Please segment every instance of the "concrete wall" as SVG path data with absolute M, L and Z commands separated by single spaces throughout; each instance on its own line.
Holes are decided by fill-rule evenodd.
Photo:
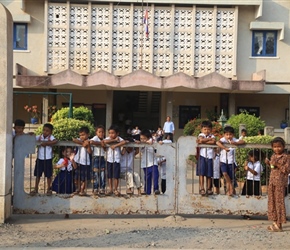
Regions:
M 224 214 L 252 214 L 267 215 L 267 196 L 263 196 L 259 198 L 242 196 L 229 197 L 225 195 L 216 195 L 205 197 L 189 193 L 186 188 L 187 182 L 187 159 L 189 155 L 195 154 L 196 144 L 196 137 L 180 137 L 177 142 L 170 145 L 154 145 L 158 153 L 165 156 L 167 160 L 166 167 L 166 193 L 163 195 L 136 196 L 128 197 L 108 197 L 97 199 L 90 196 L 86 197 L 75 196 L 68 199 L 67 196 L 57 195 L 48 196 L 44 195 L 31 196 L 24 192 L 24 158 L 26 154 L 35 152 L 35 139 L 33 136 L 25 135 L 16 138 L 15 143 L 15 179 L 13 204 L 16 213 L 54 213 L 58 214 L 67 213 L 118 214 L 173 214 L 177 213 L 192 214 L 217 213 Z M 290 200 L 288 195 L 285 199 L 287 215 L 290 215 Z

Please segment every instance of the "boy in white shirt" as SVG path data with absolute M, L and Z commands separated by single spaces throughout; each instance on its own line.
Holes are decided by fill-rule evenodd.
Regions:
M 224 144 L 237 145 L 241 145 L 246 143 L 242 140 L 236 139 L 234 136 L 234 131 L 233 127 L 227 125 L 224 129 L 224 137 L 221 138 L 217 143 L 218 146 L 222 149 L 220 154 L 221 170 L 226 181 L 227 193 L 227 195 L 232 196 L 234 195 L 234 188 L 233 184 L 235 177 L 236 162 L 235 161 L 235 148 L 225 146 Z
M 108 132 L 109 136 L 102 141 L 102 145 L 104 146 L 107 144 L 112 144 L 107 150 L 107 172 L 109 188 L 110 190 L 105 194 L 107 195 L 111 195 L 113 194 L 117 196 L 120 196 L 120 192 L 118 190 L 120 175 L 120 166 L 121 152 L 120 147 L 124 145 L 127 142 L 120 137 L 119 136 L 119 130 L 118 126 L 112 124 L 108 130 Z
M 35 167 L 34 172 L 34 176 L 36 177 L 35 182 L 35 188 L 29 193 L 32 195 L 38 194 L 38 190 L 40 179 L 43 173 L 44 173 L 44 175 L 47 179 L 47 190 L 46 194 L 49 195 L 53 194 L 52 193 L 51 188 L 53 170 L 53 166 L 52 161 L 53 155 L 52 146 L 57 143 L 56 139 L 52 134 L 53 129 L 53 125 L 49 123 L 47 123 L 43 125 L 43 130 L 41 135 L 36 136 L 36 140 L 40 142 L 40 144 L 38 147 L 37 158 Z
M 94 180 L 93 187 L 93 192 L 95 195 L 100 194 L 105 194 L 106 179 L 105 170 L 105 152 L 106 148 L 102 146 L 102 141 L 104 138 L 105 133 L 105 129 L 104 126 L 100 125 L 96 127 L 96 135 L 90 140 L 90 144 L 95 146 L 93 150 L 93 176 Z M 100 192 L 99 190 L 100 187 Z
M 197 163 L 196 175 L 199 176 L 199 193 L 202 195 L 212 195 L 213 193 L 212 188 L 213 166 L 213 161 L 214 149 L 212 148 L 201 147 L 200 150 L 200 154 Z M 212 133 L 211 135 L 212 127 L 212 122 L 207 120 L 206 120 L 201 123 L 201 132 L 198 137 L 197 142 L 199 144 L 205 144 L 214 145 L 216 142 L 215 137 Z M 204 183 L 204 177 L 206 180 L 206 190 L 205 192 Z
M 81 127 L 79 130 L 79 138 L 77 139 L 73 139 L 73 143 L 74 142 L 82 146 L 80 147 L 79 147 L 74 159 L 77 165 L 77 168 L 75 172 L 76 188 L 75 194 L 79 194 L 81 196 L 85 196 L 86 194 L 87 184 L 91 179 L 91 161 L 90 156 L 92 152 L 92 149 L 90 145 L 89 136 L 89 128 L 87 127 Z

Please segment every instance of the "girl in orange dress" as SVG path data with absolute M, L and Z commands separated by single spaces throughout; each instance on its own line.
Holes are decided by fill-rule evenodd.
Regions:
M 281 137 L 277 137 L 271 141 L 271 146 L 274 153 L 270 160 L 266 159 L 266 164 L 271 164 L 271 170 L 268 191 L 268 220 L 274 221 L 272 225 L 268 226 L 268 231 L 273 232 L 282 232 L 282 223 L 286 223 L 286 211 L 284 197 L 285 192 L 285 188 L 288 182 L 288 175 L 290 172 L 290 167 L 289 160 L 285 151 L 285 141 Z

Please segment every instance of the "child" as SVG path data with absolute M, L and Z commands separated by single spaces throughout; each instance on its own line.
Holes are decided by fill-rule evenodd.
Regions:
M 138 195 L 141 195 L 141 184 L 140 177 L 138 173 L 134 171 L 133 166 L 134 168 L 134 158 L 139 152 L 139 148 L 136 149 L 136 150 L 132 147 L 123 147 L 122 151 L 121 152 L 121 159 L 120 163 L 121 171 L 121 176 L 126 179 L 127 183 L 127 194 L 133 194 L 134 183 L 135 183 L 138 193 Z
M 145 184 L 144 186 L 145 192 L 148 196 L 149 195 L 151 194 L 152 184 L 152 180 L 153 178 L 154 194 L 156 195 L 160 194 L 158 181 L 159 183 L 159 174 L 158 167 L 155 155 L 155 149 L 152 147 L 144 147 L 142 148 L 141 149 L 141 168 L 143 169 L 144 173 Z M 142 130 L 141 134 L 140 135 L 140 141 L 141 143 L 145 143 L 151 145 L 153 144 L 153 140 L 152 140 L 150 131 L 148 130 Z
M 242 129 L 241 132 L 241 136 L 239 137 L 239 141 L 240 140 L 244 139 L 247 135 L 247 130 L 246 129 Z
M 54 167 L 54 169 L 58 169 L 60 170 L 56 177 L 55 178 L 52 184 L 52 191 L 55 191 L 56 193 L 63 194 L 70 194 L 74 192 L 73 172 L 73 168 L 77 167 L 74 161 L 74 155 L 72 152 L 72 147 L 61 147 L 60 155 L 61 157 L 57 163 Z
M 18 135 L 22 135 L 24 134 L 25 122 L 23 120 L 17 119 L 16 119 L 14 123 L 13 137 L 17 136 Z
M 234 173 L 236 168 L 235 157 L 235 148 L 229 147 L 227 147 L 223 144 L 227 143 L 231 145 L 241 145 L 245 143 L 243 140 L 236 139 L 234 136 L 234 131 L 233 127 L 227 125 L 224 129 L 224 135 L 217 143 L 218 146 L 222 149 L 220 154 L 221 170 L 225 179 L 226 183 L 226 185 L 227 195 L 232 196 L 234 195 L 234 188 L 233 183 L 235 179 L 235 175 Z
M 213 148 L 209 148 L 201 147 L 200 150 L 200 155 L 198 159 L 196 173 L 198 177 L 199 175 L 199 193 L 204 196 L 205 195 L 212 195 L 213 193 L 211 180 L 213 176 L 213 156 L 214 152 Z M 216 143 L 215 136 L 211 134 L 212 126 L 212 125 L 211 121 L 206 120 L 201 123 L 201 132 L 198 137 L 197 142 L 199 144 L 206 144 L 213 145 Z M 204 176 L 206 179 L 206 191 L 205 193 L 204 182 Z
M 90 165 L 91 161 L 90 156 L 92 152 L 89 139 L 89 128 L 84 126 L 79 129 L 79 138 L 77 139 L 73 139 L 73 142 L 77 143 L 77 144 L 82 146 L 77 148 L 79 149 L 78 150 L 74 158 L 75 163 L 76 162 L 77 166 L 75 174 L 76 188 L 75 194 L 79 194 L 81 196 L 85 196 L 86 194 L 87 184 L 89 180 L 90 182 L 91 176 L 91 167 Z
M 101 142 L 104 138 L 105 133 L 105 129 L 104 126 L 100 125 L 96 127 L 96 135 L 90 140 L 90 144 L 95 146 L 93 152 L 93 174 L 94 178 L 93 189 L 94 194 L 98 194 L 99 187 L 100 187 L 100 192 L 99 192 L 101 195 L 105 194 L 106 179 L 105 170 L 105 157 L 104 159 L 106 147 L 102 147 Z
M 38 146 L 38 150 L 35 168 L 34 171 L 34 176 L 36 177 L 35 182 L 35 188 L 29 194 L 34 195 L 38 193 L 38 190 L 40 179 L 43 173 L 44 173 L 44 175 L 47 179 L 47 190 L 46 194 L 51 196 L 52 192 L 51 190 L 52 172 L 53 167 L 52 162 L 53 154 L 52 150 L 52 146 L 57 143 L 56 139 L 52 134 L 53 129 L 53 125 L 49 123 L 47 123 L 43 125 L 43 130 L 41 135 L 36 136 L 36 140 L 40 142 L 40 145 Z
M 140 132 L 141 132 L 138 126 L 134 126 L 136 127 L 131 131 L 133 139 L 140 141 Z
M 108 195 L 112 195 L 113 193 L 117 196 L 120 196 L 120 192 L 118 190 L 120 174 L 120 166 L 121 152 L 120 147 L 124 145 L 127 142 L 120 137 L 119 136 L 119 130 L 118 126 L 113 125 L 112 124 L 108 130 L 109 135 L 106 139 L 102 141 L 102 145 L 108 144 L 115 143 L 108 148 L 107 153 L 107 172 L 109 187 L 110 190 L 105 194 Z
M 248 161 L 245 162 L 244 168 L 247 172 L 247 179 L 244 184 L 241 195 L 253 195 L 257 196 L 261 195 L 260 188 L 260 183 L 261 173 L 263 172 L 263 168 L 259 160 L 259 151 L 257 150 L 251 150 L 248 154 Z
M 286 212 L 284 196 L 285 188 L 287 185 L 288 174 L 290 173 L 290 169 L 289 160 L 286 153 L 284 152 L 285 148 L 285 141 L 280 137 L 275 137 L 271 142 L 271 146 L 274 153 L 269 161 L 267 158 L 265 161 L 266 164 L 271 165 L 271 170 L 269 182 L 268 193 L 268 219 L 273 221 L 272 225 L 267 227 L 268 231 L 273 232 L 282 232 L 282 223 L 286 223 Z
M 221 187 L 220 178 L 220 159 L 219 148 L 216 148 L 215 151 L 215 156 L 213 160 L 213 182 L 216 194 L 220 194 L 220 185 Z
M 166 158 L 164 156 L 160 156 L 158 160 L 158 163 L 160 167 L 161 184 L 161 192 L 164 194 L 166 190 Z M 167 135 L 165 140 L 160 140 L 159 143 L 160 145 L 168 143 L 172 143 L 170 136 L 171 135 Z
M 161 125 L 159 125 L 157 131 L 156 132 L 157 142 L 162 141 L 164 132 L 163 131 Z

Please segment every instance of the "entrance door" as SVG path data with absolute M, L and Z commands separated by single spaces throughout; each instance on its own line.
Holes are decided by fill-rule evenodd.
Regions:
M 94 103 L 96 104 L 92 104 L 92 111 L 94 118 L 94 126 L 103 125 L 105 128 L 106 126 L 106 104 L 100 104 Z

